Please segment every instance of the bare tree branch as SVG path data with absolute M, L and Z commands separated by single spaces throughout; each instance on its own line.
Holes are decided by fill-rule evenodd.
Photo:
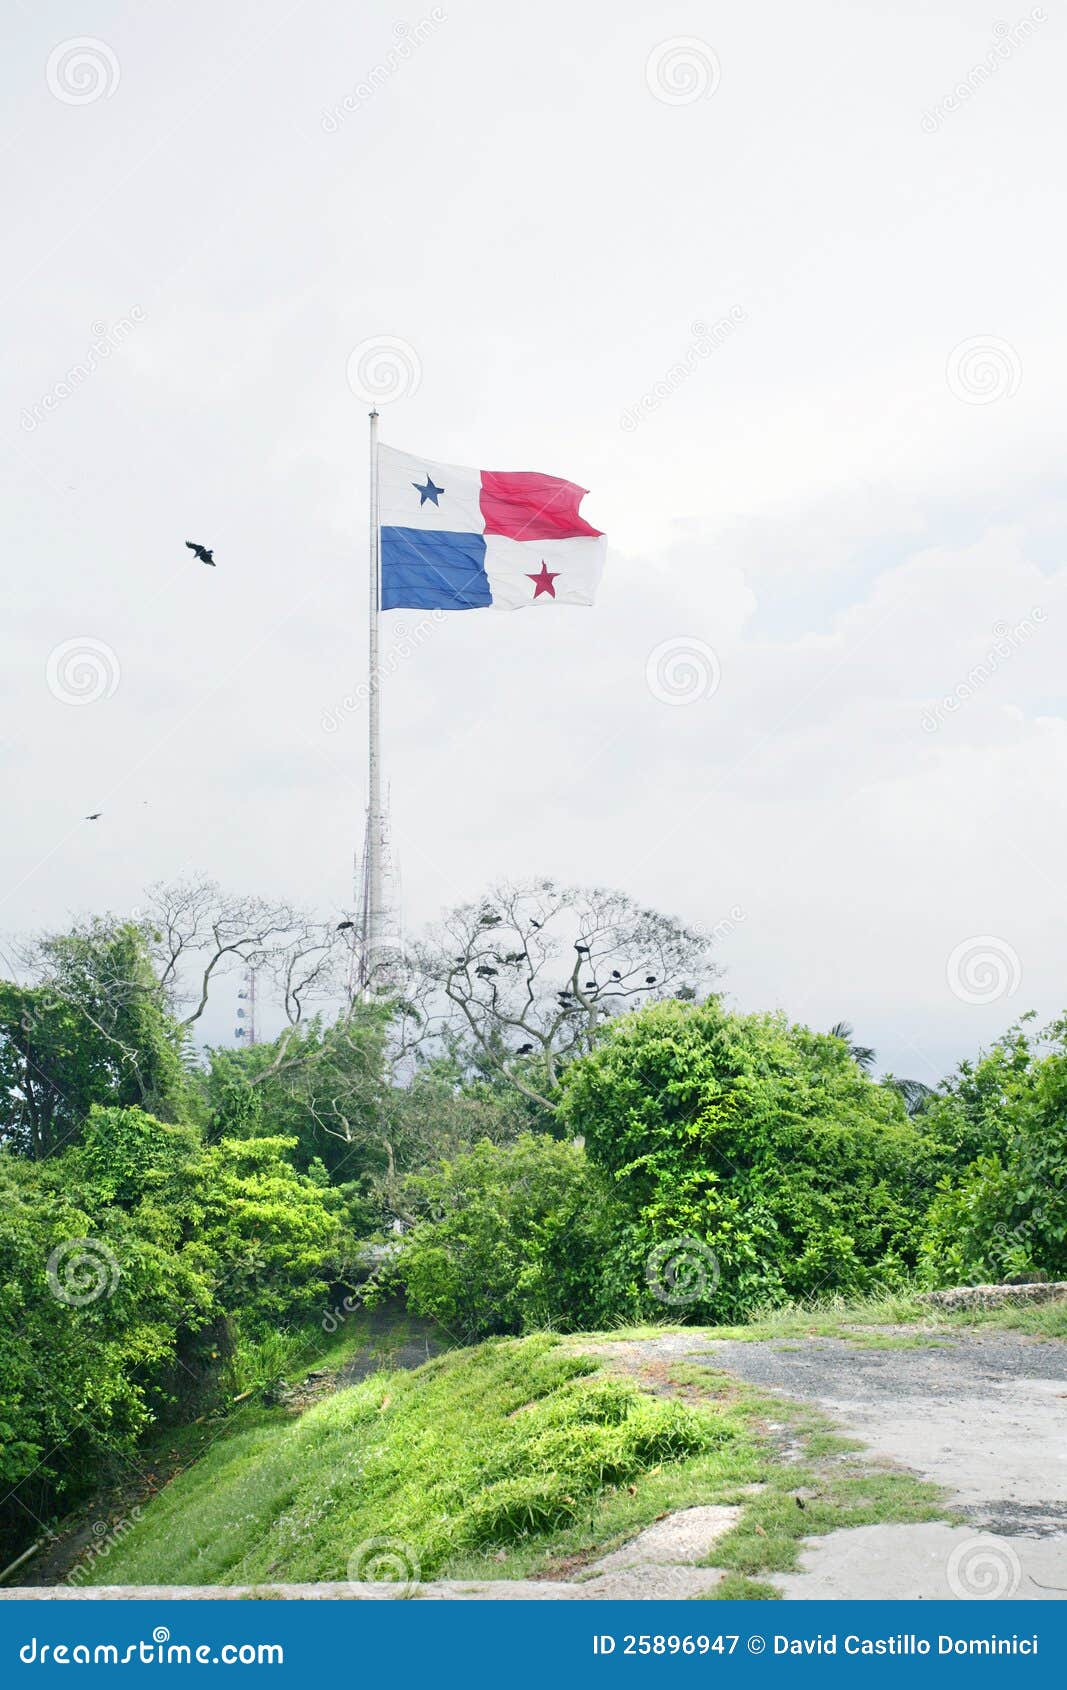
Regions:
M 625 894 L 602 888 L 569 888 L 547 881 L 495 887 L 487 898 L 451 911 L 413 961 L 436 1006 L 435 1013 L 424 1016 L 425 1036 L 439 1036 L 458 1020 L 482 1062 L 540 1108 L 551 1109 L 562 1065 L 588 1049 L 604 1021 L 651 998 L 681 994 L 694 997 L 706 990 L 720 971 L 710 958 L 710 938 L 658 912 L 640 906 Z

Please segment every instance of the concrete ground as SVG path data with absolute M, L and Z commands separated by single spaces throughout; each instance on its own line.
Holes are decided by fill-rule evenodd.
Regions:
M 836 1338 L 704 1343 L 691 1360 L 821 1407 L 876 1458 L 899 1465 L 943 1486 L 969 1523 L 867 1526 L 808 1540 L 801 1571 L 772 1580 L 791 1598 L 947 1597 L 1009 1599 L 1067 1596 L 1067 1342 L 991 1331 L 932 1336 L 922 1347 L 877 1349 Z

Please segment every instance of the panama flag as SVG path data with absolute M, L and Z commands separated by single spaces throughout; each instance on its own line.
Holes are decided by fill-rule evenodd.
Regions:
M 477 470 L 439 463 L 382 446 L 379 450 L 378 496 L 381 549 L 381 609 L 407 608 L 461 610 L 491 606 L 508 609 L 557 604 L 592 605 L 602 571 L 607 541 L 578 514 L 586 490 L 571 482 L 539 473 Z

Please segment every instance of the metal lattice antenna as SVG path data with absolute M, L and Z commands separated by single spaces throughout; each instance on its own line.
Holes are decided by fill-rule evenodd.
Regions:
M 370 412 L 368 712 L 368 795 L 363 850 L 355 887 L 358 941 L 353 953 L 349 982 L 350 999 L 390 987 L 397 977 L 401 949 L 396 885 L 392 871 L 387 800 L 383 804 L 381 765 L 381 673 L 379 651 L 381 589 L 378 412 Z

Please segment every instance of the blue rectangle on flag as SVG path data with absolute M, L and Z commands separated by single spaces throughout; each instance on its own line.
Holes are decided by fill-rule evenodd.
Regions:
M 381 609 L 406 608 L 457 610 L 486 607 L 493 602 L 485 566 L 486 543 L 482 534 L 467 532 L 452 532 L 390 526 L 381 527 Z

